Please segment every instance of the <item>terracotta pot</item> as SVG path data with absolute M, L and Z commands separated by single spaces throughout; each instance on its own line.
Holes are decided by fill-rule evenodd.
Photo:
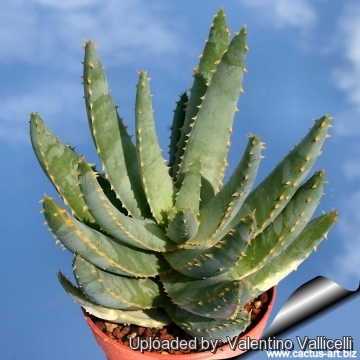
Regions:
M 162 360 L 175 360 L 210 359 L 226 359 L 237 356 L 245 352 L 245 351 L 238 348 L 236 350 L 232 350 L 229 345 L 222 345 L 223 352 L 219 348 L 215 354 L 213 354 L 209 351 L 181 355 L 161 354 L 144 351 L 144 353 L 130 349 L 129 347 L 121 344 L 110 338 L 99 329 L 85 311 L 83 309 L 84 316 L 96 340 L 107 356 L 107 360 L 126 360 L 124 359 L 137 360 L 155 359 Z M 240 339 L 244 339 L 248 336 L 252 339 L 260 339 L 264 330 L 271 311 L 273 307 L 276 294 L 276 286 L 270 290 L 270 300 L 268 308 L 263 317 L 252 329 L 244 334 Z

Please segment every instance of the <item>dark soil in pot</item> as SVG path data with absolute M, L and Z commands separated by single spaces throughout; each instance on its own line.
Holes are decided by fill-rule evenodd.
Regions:
M 179 340 L 190 340 L 194 338 L 186 333 L 174 323 L 160 328 L 148 328 L 135 325 L 130 325 L 118 324 L 102 320 L 94 316 L 90 315 L 91 318 L 97 327 L 104 333 L 112 339 L 126 346 L 129 346 L 129 336 L 133 339 L 132 343 L 136 345 L 138 340 L 149 340 L 149 338 L 156 339 L 160 341 L 165 340 L 170 341 L 178 338 Z M 260 321 L 267 309 L 271 298 L 270 290 L 262 294 L 245 305 L 245 310 L 251 311 L 251 323 L 244 333 L 249 331 Z M 157 350 L 151 350 L 151 352 L 166 354 L 185 354 L 200 351 L 198 350 L 187 349 L 181 350 L 174 350 L 172 349 L 167 352 L 161 349 Z

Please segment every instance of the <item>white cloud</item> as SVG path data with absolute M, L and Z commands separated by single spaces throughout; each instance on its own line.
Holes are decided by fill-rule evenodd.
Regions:
M 20 58 L 28 58 L 30 61 L 29 54 L 31 57 L 31 49 L 33 46 L 33 39 L 37 31 L 35 31 L 36 23 L 36 17 L 34 13 L 29 10 L 25 5 L 23 9 L 22 1 L 14 1 L 6 4 L 3 2 L 0 3 L 0 46 L 2 50 L 0 56 L 0 61 L 9 63 L 13 60 Z
M 305 29 L 314 25 L 314 24 L 317 19 L 317 15 L 315 11 L 308 0 L 294 0 L 290 1 L 286 0 L 278 0 L 274 1 L 264 0 L 242 0 L 243 4 L 249 7 L 256 8 L 260 15 L 272 24 L 275 28 L 294 27 Z
M 178 23 L 174 23 L 166 13 L 172 11 L 171 5 L 161 3 L 154 7 L 145 0 L 122 1 L 112 0 L 105 1 L 97 0 L 15 0 L 7 2 L 0 2 L 0 65 L 9 83 L 1 86 L 2 108 L 0 116 L 0 140 L 12 143 L 28 141 L 27 127 L 23 124 L 29 112 L 39 109 L 48 116 L 59 116 L 65 107 L 68 111 L 75 98 L 81 98 L 82 94 L 64 81 L 80 75 L 81 69 L 80 61 L 83 55 L 80 47 L 84 38 L 96 39 L 100 56 L 106 57 L 106 66 L 155 57 L 158 63 L 164 63 L 177 53 L 182 45 L 176 30 L 181 22 L 181 15 L 177 17 Z
M 77 9 L 91 6 L 97 4 L 101 4 L 101 0 L 64 0 L 60 1 L 56 0 L 34 0 L 34 2 L 42 5 L 64 10 L 73 9 Z
M 49 122 L 46 118 L 47 123 L 51 125 L 51 119 L 57 117 L 61 119 L 61 124 L 63 128 L 69 127 L 69 120 L 77 114 L 67 114 L 66 112 L 75 100 L 82 96 L 78 93 L 78 89 L 73 86 L 63 83 L 63 85 L 60 81 L 56 83 L 52 82 L 40 87 L 33 86 L 31 93 L 26 93 L 19 95 L 8 96 L 2 103 L 2 111 L 0 115 L 0 140 L 5 141 L 10 144 L 29 143 L 29 138 L 27 122 L 30 118 L 30 113 L 41 108 L 41 116 L 49 117 Z
M 340 50 L 343 60 L 341 65 L 333 70 L 334 85 L 344 93 L 349 104 L 350 108 L 335 117 L 341 118 L 342 122 L 336 131 L 342 135 L 360 135 L 360 5 L 352 3 L 344 8 L 346 9 L 339 19 L 337 36 L 335 38 L 335 45 L 338 51 Z
M 355 138 L 360 136 L 360 106 L 358 110 L 356 101 L 355 103 L 349 105 L 347 109 L 344 109 L 339 112 L 335 114 L 336 122 L 336 126 L 334 126 L 334 131 L 337 135 Z
M 345 56 L 350 62 L 359 66 L 360 58 L 360 46 L 359 48 L 360 40 L 360 25 L 359 21 L 360 17 L 360 5 L 352 3 L 346 7 L 344 12 L 339 21 L 339 28 L 341 32 L 340 36 L 343 44 L 346 50 Z
M 351 181 L 360 178 L 360 160 L 350 159 L 344 162 L 343 169 L 346 180 Z
M 49 0 L 17 0 L 5 3 L 0 3 L 0 46 L 2 50 L 0 54 L 0 62 L 9 63 L 15 60 L 30 63 L 47 63 L 51 60 L 60 64 L 59 59 L 68 65 L 83 38 L 92 37 L 96 39 L 105 52 L 117 52 L 121 54 L 116 60 L 128 61 L 135 56 L 129 52 L 136 50 L 138 57 L 145 57 L 152 54 L 157 55 L 164 53 L 173 54 L 177 52 L 181 43 L 175 31 L 175 24 L 164 14 L 172 9 L 167 5 L 153 7 L 145 0 L 120 1 L 112 0 L 104 2 L 97 0 L 83 0 L 77 1 L 65 0 L 61 1 Z
M 134 58 L 132 50 L 136 49 L 137 57 L 142 57 L 152 53 L 157 55 L 162 53 L 173 54 L 177 52 L 180 40 L 165 16 L 157 16 L 151 12 L 151 8 L 147 8 L 142 0 L 136 0 L 131 2 L 121 2 L 109 1 L 100 11 L 94 12 L 75 11 L 68 14 L 62 20 L 63 29 L 61 35 L 64 39 L 75 38 L 81 39 L 85 36 L 94 38 L 100 46 L 103 52 L 115 52 L 120 55 L 120 59 L 129 60 Z
M 334 68 L 332 73 L 334 85 L 343 93 L 348 104 L 334 116 L 339 120 L 334 128 L 334 132 L 338 135 L 347 137 L 345 146 L 353 146 L 358 147 L 358 138 L 360 135 L 360 5 L 355 2 L 348 2 L 345 6 L 342 14 L 340 14 L 339 19 L 333 41 L 333 52 L 340 54 L 341 60 L 336 62 L 338 65 Z M 343 174 L 348 183 L 349 189 L 352 181 L 355 186 L 355 192 L 347 197 L 339 210 L 340 216 L 340 220 L 337 227 L 341 240 L 343 248 L 335 261 L 336 276 L 340 276 L 344 282 L 359 281 L 360 277 L 360 213 L 358 210 L 360 199 L 360 191 L 358 186 L 355 185 L 360 177 L 360 161 L 355 158 L 356 153 L 351 156 L 343 160 Z

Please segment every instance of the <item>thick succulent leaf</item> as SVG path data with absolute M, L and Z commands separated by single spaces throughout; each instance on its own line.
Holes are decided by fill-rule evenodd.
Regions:
M 77 255 L 74 260 L 73 267 L 74 275 L 79 287 L 88 298 L 102 306 L 118 309 L 127 310 L 147 309 L 160 306 L 165 302 L 165 296 L 159 285 L 155 280 L 146 278 L 131 278 L 110 273 L 103 271 L 96 267 L 86 260 Z
M 137 163 L 135 147 L 121 119 L 118 115 L 110 93 L 105 73 L 99 56 L 96 51 L 96 47 L 93 41 L 86 41 L 85 50 L 83 82 L 84 80 L 84 95 L 89 122 L 94 142 L 106 175 L 111 183 L 116 193 L 131 216 L 138 218 L 141 217 L 148 217 L 150 213 L 142 185 Z
M 172 240 L 177 243 L 181 244 L 192 240 L 196 235 L 198 231 L 199 225 L 197 218 L 193 212 L 189 207 L 183 209 L 178 211 L 170 221 L 166 231 L 167 236 Z
M 319 171 L 314 174 L 306 183 L 300 186 L 293 197 L 282 211 L 268 227 L 263 232 L 256 236 L 246 250 L 246 256 L 236 263 L 232 269 L 226 274 L 235 279 L 241 279 L 255 272 L 264 266 L 290 245 L 293 240 L 299 235 L 309 221 L 317 207 L 323 192 L 323 187 L 326 181 L 324 171 Z
M 189 166 L 180 189 L 176 197 L 175 204 L 169 213 L 168 217 L 169 219 L 169 224 L 167 228 L 167 234 L 174 242 L 181 243 L 191 241 L 196 236 L 199 226 L 198 218 L 199 214 L 201 181 L 201 160 L 199 156 L 194 158 L 194 160 Z
M 239 312 L 235 319 L 216 319 L 208 318 L 196 315 L 181 308 L 174 304 L 168 303 L 163 307 L 175 323 L 185 331 L 191 335 L 198 338 L 202 337 L 205 339 L 218 339 L 224 342 L 228 342 L 228 338 L 233 338 L 237 336 L 245 330 L 250 325 L 251 317 L 250 313 L 243 311 Z
M 139 81 L 137 85 L 135 111 L 136 143 L 137 157 L 143 185 L 148 202 L 153 215 L 157 222 L 162 224 L 166 224 L 168 211 L 173 207 L 175 190 L 172 180 L 169 174 L 158 143 L 155 127 L 149 83 L 149 79 L 145 71 L 139 73 Z
M 256 136 L 250 135 L 248 144 L 241 160 L 229 180 L 219 192 L 204 206 L 200 210 L 200 215 L 199 219 L 200 223 L 198 234 L 191 242 L 192 245 L 207 247 L 213 246 L 230 231 L 232 221 L 240 209 L 251 189 L 255 180 L 261 158 L 261 150 L 263 145 L 260 141 L 260 137 Z
M 97 304 L 86 297 L 81 290 L 76 287 L 59 271 L 58 276 L 60 283 L 69 296 L 78 304 L 84 308 L 88 313 L 102 319 L 116 323 L 125 324 L 133 324 L 146 327 L 162 327 L 170 324 L 171 320 L 167 314 L 161 309 L 148 309 L 142 310 L 126 311 L 104 307 Z
M 173 209 L 174 213 L 182 210 L 186 208 L 190 208 L 192 212 L 195 216 L 199 216 L 200 199 L 201 179 L 202 172 L 201 169 L 201 160 L 200 156 L 196 156 L 193 161 L 189 165 L 187 171 L 186 171 L 179 191 L 176 197 L 175 205 Z M 171 218 L 171 213 L 169 215 Z
M 249 299 L 249 291 L 245 282 L 233 280 L 231 281 L 227 278 L 223 278 L 219 277 L 206 279 L 197 279 L 186 276 L 175 271 L 162 275 L 161 279 L 166 291 L 176 305 L 194 314 L 210 318 L 222 319 L 235 318 L 240 311 Z
M 201 87 L 207 84 L 202 81 L 209 82 L 212 78 L 215 69 L 224 52 L 228 47 L 230 40 L 230 33 L 227 25 L 226 16 L 222 8 L 220 8 L 214 17 L 214 19 L 210 27 L 208 37 L 205 42 L 205 46 L 203 52 L 199 57 L 200 59 L 198 67 L 194 69 L 194 81 L 192 89 L 191 88 L 192 93 L 196 91 L 200 92 Z M 200 89 L 194 89 L 194 86 L 200 88 Z M 196 78 L 200 76 L 200 80 Z
M 66 211 L 59 206 L 54 199 L 44 196 L 43 199 L 43 211 L 47 222 L 56 239 L 60 241 L 67 249 L 76 254 L 80 255 L 91 263 L 104 270 L 118 274 L 127 276 L 144 277 L 153 277 L 164 271 L 168 271 L 169 267 L 163 256 L 159 253 L 153 253 L 145 250 L 135 249 L 124 244 L 117 243 L 113 238 L 110 238 L 95 230 L 88 227 L 69 215 Z
M 79 162 L 79 178 L 82 194 L 85 200 L 87 208 L 100 226 L 104 230 L 109 234 L 120 240 L 138 248 L 164 252 L 164 251 L 175 249 L 176 245 L 165 235 L 165 230 L 155 223 L 155 221 L 132 218 L 125 215 L 115 208 L 105 195 L 97 181 L 95 174 L 83 158 Z
M 337 220 L 338 215 L 336 211 L 332 211 L 331 213 L 320 216 L 310 221 L 307 225 L 294 241 L 276 257 L 257 271 L 250 275 L 244 279 L 251 283 L 250 292 L 252 298 L 256 297 L 260 294 L 272 287 L 278 284 L 278 282 L 287 276 L 301 264 L 317 247 L 320 243 L 327 235 L 333 225 Z
M 164 254 L 166 259 L 174 269 L 183 274 L 191 277 L 200 278 L 206 278 L 219 275 L 231 269 L 237 261 L 241 261 L 245 254 L 248 244 L 253 237 L 256 231 L 255 224 L 255 217 L 253 213 L 243 220 L 236 230 L 231 230 L 225 237 L 212 247 L 208 249 L 181 249 L 174 251 L 168 252 Z
M 219 9 L 210 28 L 210 31 L 203 52 L 200 56 L 199 66 L 194 69 L 194 79 L 193 84 L 190 90 L 191 92 L 187 106 L 184 122 L 181 130 L 181 134 L 178 145 L 172 173 L 174 177 L 178 174 L 179 168 L 184 152 L 187 140 L 189 136 L 194 119 L 198 112 L 210 81 L 221 57 L 229 44 L 229 36 L 230 34 L 227 26 L 226 19 L 223 9 Z
M 97 180 L 103 192 L 106 197 L 112 204 L 118 210 L 125 215 L 129 215 L 127 211 L 123 206 L 120 200 L 117 196 L 113 189 L 111 184 L 107 178 L 102 174 L 97 172 L 95 167 L 92 169 L 96 172 Z
M 79 156 L 72 150 L 70 146 L 65 144 L 57 137 L 53 133 L 40 117 L 35 113 L 31 113 L 30 126 L 30 132 L 32 145 L 36 156 L 43 170 L 54 186 L 67 206 L 77 218 L 91 226 L 96 226 L 95 220 L 88 211 L 84 208 L 85 202 L 80 196 L 81 191 L 78 183 L 77 168 L 77 163 Z
M 171 132 L 169 150 L 169 157 L 168 166 L 170 167 L 169 172 L 170 176 L 175 177 L 174 165 L 176 160 L 176 154 L 179 148 L 179 143 L 182 131 L 184 124 L 186 112 L 186 104 L 188 101 L 188 97 L 186 93 L 183 93 L 180 97 L 179 101 L 175 103 L 178 105 L 174 111 L 173 122 L 172 121 Z
M 194 157 L 200 154 L 202 161 L 202 168 L 203 176 L 201 196 L 203 203 L 207 203 L 220 189 L 225 172 L 227 151 L 229 146 L 229 140 L 241 88 L 245 63 L 246 43 L 246 31 L 243 27 L 235 36 L 224 53 L 218 66 L 212 78 L 194 122 L 191 124 L 192 128 L 185 150 L 184 157 L 180 168 L 180 172 L 177 184 L 181 183 L 185 172 L 189 163 L 193 161 Z
M 301 141 L 275 168 L 249 195 L 245 201 L 241 209 L 231 222 L 230 226 L 234 228 L 240 220 L 256 209 L 256 216 L 258 232 L 261 232 L 269 224 L 270 224 L 286 205 L 302 182 L 306 177 L 314 164 L 320 152 L 321 147 L 326 137 L 328 137 L 327 132 L 330 126 L 331 117 L 327 115 L 317 120 L 314 125 L 307 134 Z

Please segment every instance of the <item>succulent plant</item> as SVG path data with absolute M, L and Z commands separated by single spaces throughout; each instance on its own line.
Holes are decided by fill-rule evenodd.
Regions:
M 45 195 L 42 200 L 46 222 L 59 243 L 74 254 L 73 273 L 79 287 L 75 286 L 60 272 L 60 283 L 68 294 L 88 312 L 106 320 L 152 327 L 175 323 L 193 336 L 222 339 L 238 335 L 250 324 L 250 314 L 243 308 L 247 302 L 275 285 L 299 265 L 324 238 L 336 220 L 336 210 L 311 220 L 323 192 L 325 173 L 321 170 L 308 177 L 329 130 L 331 117 L 326 115 L 316 121 L 308 133 L 258 186 L 252 189 L 264 148 L 259 136 L 250 135 L 243 155 L 228 181 L 223 185 L 233 122 L 242 85 L 247 47 L 245 26 L 230 41 L 224 13 L 221 8 L 215 17 L 198 67 L 194 69 L 194 81 L 189 95 L 182 93 L 174 111 L 168 162 L 164 161 L 156 135 L 149 81 L 146 71 L 140 71 L 136 92 L 135 117 L 135 145 L 112 100 L 104 70 L 94 42 L 86 40 L 83 77 L 84 95 L 91 134 L 102 165 L 101 171 L 54 135 L 37 113 L 31 113 L 30 131 L 33 148 L 41 166 L 61 197 L 68 210 L 59 205 L 55 199 Z

